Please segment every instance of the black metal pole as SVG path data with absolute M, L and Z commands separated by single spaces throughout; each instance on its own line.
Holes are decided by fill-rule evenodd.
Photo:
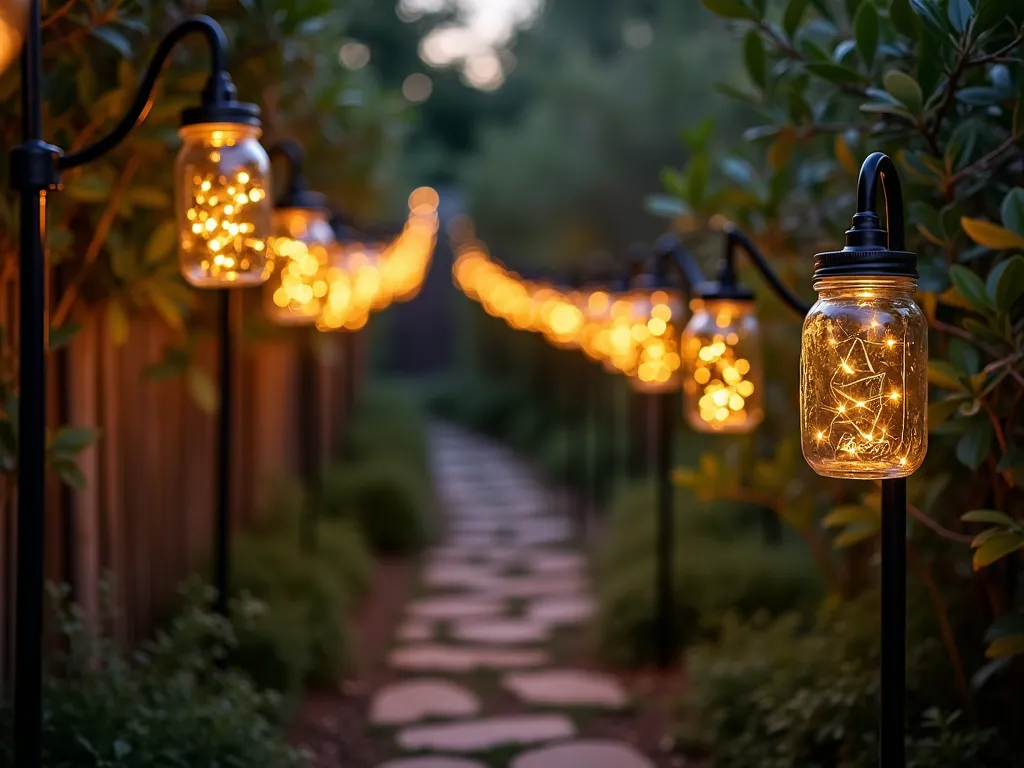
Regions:
M 46 347 L 47 332 L 45 226 L 47 191 L 55 186 L 57 180 L 45 178 L 47 164 L 52 165 L 52 152 L 41 140 L 41 16 L 39 0 L 31 0 L 26 37 L 21 55 L 23 144 L 11 156 L 11 184 L 20 194 L 20 300 L 17 504 L 16 605 L 14 700 L 14 766 L 26 768 L 42 764 L 42 683 L 43 667 L 42 644 L 44 588 L 45 524 Z
M 882 527 L 881 550 L 882 583 L 881 590 L 881 696 L 879 726 L 881 768 L 903 768 L 905 761 L 904 727 L 905 723 L 906 645 L 906 478 L 882 480 Z
M 674 415 L 673 409 L 674 393 L 660 393 L 649 396 L 655 415 L 656 441 L 655 454 L 657 530 L 656 575 L 657 614 L 656 629 L 656 660 L 659 667 L 667 668 L 671 663 L 675 648 L 674 605 L 674 516 L 671 480 Z
M 215 545 L 214 568 L 214 581 L 217 592 L 215 606 L 216 613 L 228 617 L 229 609 L 231 510 L 231 484 L 233 364 L 232 290 L 221 290 L 218 295 L 217 320 L 219 343 L 220 395 L 217 427 L 215 521 L 214 539 Z
M 301 545 L 304 552 L 315 552 L 317 544 L 317 529 L 319 505 L 319 439 L 317 397 L 317 366 L 316 353 L 311 335 L 307 333 L 300 360 L 299 404 L 300 414 L 302 457 L 302 468 L 306 489 L 306 506 L 301 535 Z

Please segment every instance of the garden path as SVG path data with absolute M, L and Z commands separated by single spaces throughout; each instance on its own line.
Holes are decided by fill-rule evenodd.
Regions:
M 654 763 L 625 741 L 580 735 L 589 717 L 628 712 L 632 702 L 619 680 L 608 674 L 573 666 L 577 649 L 564 646 L 565 633 L 588 621 L 594 609 L 585 562 L 567 520 L 552 513 L 552 495 L 522 462 L 505 449 L 450 427 L 432 429 L 431 446 L 438 491 L 445 516 L 445 536 L 440 546 L 429 552 L 422 574 L 420 594 L 407 605 L 388 662 L 395 676 L 372 694 L 369 721 L 392 745 L 391 758 L 376 768 L 653 768 Z

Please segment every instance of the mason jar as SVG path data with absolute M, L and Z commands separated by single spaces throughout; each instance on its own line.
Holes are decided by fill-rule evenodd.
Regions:
M 273 272 L 263 289 L 265 312 L 269 319 L 281 325 L 313 325 L 324 309 L 330 285 L 329 268 L 340 263 L 341 250 L 329 221 L 327 209 L 287 207 L 275 210 L 273 214 L 273 234 L 269 242 L 274 264 Z
M 763 369 L 759 326 L 753 300 L 726 298 L 696 298 L 691 303 L 692 316 L 682 335 L 683 364 L 684 414 L 689 425 L 696 431 L 710 433 L 744 433 L 752 431 L 764 419 Z
M 179 132 L 184 142 L 177 155 L 174 174 L 177 181 L 176 212 L 180 232 L 179 249 L 181 271 L 186 280 L 194 286 L 208 288 L 241 287 L 262 284 L 269 276 L 272 262 L 268 254 L 267 241 L 271 234 L 270 165 L 268 155 L 260 143 L 261 128 L 257 125 L 242 123 L 200 123 L 183 124 Z
M 802 451 L 808 463 L 819 474 L 830 477 L 872 479 L 900 478 L 912 474 L 923 462 L 927 449 L 927 375 L 928 343 L 926 318 L 914 300 L 917 280 L 909 275 L 855 275 L 817 276 L 813 285 L 820 296 L 806 317 L 802 333 L 800 405 Z

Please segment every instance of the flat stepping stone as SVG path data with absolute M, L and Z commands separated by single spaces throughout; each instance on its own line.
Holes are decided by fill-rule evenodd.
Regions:
M 572 572 L 581 572 L 586 570 L 586 559 L 581 555 L 574 553 L 539 552 L 524 559 L 525 567 L 537 574 L 542 574 Z
M 389 657 L 389 664 L 392 668 L 408 671 L 420 671 L 467 672 L 482 668 L 506 670 L 542 667 L 550 661 L 547 652 L 536 650 L 484 647 L 423 644 L 401 647 L 392 651 Z
M 433 639 L 435 635 L 435 629 L 433 624 L 429 622 L 416 619 L 409 619 L 399 627 L 396 634 L 397 639 L 403 642 L 418 642 L 427 641 Z
M 554 626 L 566 626 L 584 623 L 593 616 L 595 609 L 594 601 L 588 597 L 548 597 L 533 601 L 527 611 L 527 616 L 535 621 L 548 623 Z
M 399 746 L 406 751 L 432 750 L 465 753 L 484 751 L 508 745 L 533 744 L 574 737 L 575 728 L 571 720 L 563 715 L 518 715 L 502 717 L 494 717 L 452 724 L 417 726 L 400 731 L 396 739 Z M 580 765 L 576 763 L 563 763 L 560 767 Z
M 656 768 L 654 763 L 628 744 L 605 740 L 583 740 L 534 750 L 521 754 L 512 761 L 509 768 L 567 768 L 571 766 L 586 766 L 586 768 Z
M 480 709 L 480 701 L 476 695 L 463 687 L 446 680 L 426 679 L 401 682 L 386 686 L 376 693 L 370 706 L 370 720 L 372 724 L 389 726 L 409 724 L 432 718 L 461 718 L 478 716 Z
M 545 623 L 518 618 L 478 620 L 463 621 L 455 625 L 452 632 L 454 638 L 463 641 L 486 644 L 509 645 L 540 643 L 548 639 L 551 627 Z
M 482 583 L 489 582 L 496 577 L 493 568 L 483 565 L 464 562 L 446 561 L 434 561 L 427 566 L 422 577 L 424 584 L 431 587 L 476 587 Z
M 421 619 L 440 620 L 456 620 L 465 618 L 488 617 L 498 616 L 504 613 L 507 605 L 500 599 L 491 597 L 471 596 L 460 596 L 456 595 L 426 598 L 409 603 L 407 610 L 410 616 Z
M 613 709 L 622 709 L 628 702 L 628 696 L 618 680 L 613 676 L 601 673 L 578 670 L 542 670 L 544 671 L 509 673 L 503 678 L 502 685 L 524 702 L 535 705 Z
M 492 592 L 508 598 L 529 598 L 553 596 L 585 596 L 588 584 L 581 576 L 565 575 L 529 575 L 506 577 L 480 583 L 479 589 L 488 593 Z
M 471 760 L 461 758 L 429 756 L 392 760 L 377 767 L 380 768 L 488 768 L 484 764 Z

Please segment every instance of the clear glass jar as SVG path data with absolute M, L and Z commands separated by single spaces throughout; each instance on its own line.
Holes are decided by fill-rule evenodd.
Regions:
M 678 294 L 657 290 L 633 304 L 631 335 L 637 346 L 634 364 L 627 372 L 632 390 L 648 394 L 669 392 L 680 388 L 681 357 L 679 353 L 680 327 L 683 314 L 682 301 Z
M 179 132 L 184 142 L 176 157 L 175 174 L 177 181 L 176 210 L 180 233 L 180 263 L 183 276 L 193 286 L 210 288 L 260 285 L 269 277 L 272 265 L 267 246 L 271 232 L 272 204 L 268 196 L 270 167 L 269 157 L 258 140 L 261 134 L 260 127 L 233 123 L 203 123 L 183 126 Z
M 698 432 L 743 433 L 752 431 L 764 419 L 763 372 L 759 327 L 753 301 L 728 299 L 697 299 L 690 303 L 693 314 L 682 336 L 682 344 L 684 365 L 683 384 L 685 395 L 684 414 L 691 427 Z
M 908 476 L 921 465 L 927 450 L 927 372 L 928 346 L 926 318 L 914 300 L 916 280 L 908 277 L 843 277 L 823 277 L 813 283 L 820 296 L 806 317 L 802 333 L 801 368 L 801 430 L 803 454 L 811 467 L 821 475 L 840 478 L 882 479 Z
M 312 208 L 284 208 L 273 211 L 273 236 L 269 242 L 274 266 L 272 275 L 264 286 L 265 312 L 272 321 L 284 325 L 306 325 L 314 323 L 323 310 L 329 289 L 328 269 L 340 261 L 340 248 L 328 219 L 326 211 Z

